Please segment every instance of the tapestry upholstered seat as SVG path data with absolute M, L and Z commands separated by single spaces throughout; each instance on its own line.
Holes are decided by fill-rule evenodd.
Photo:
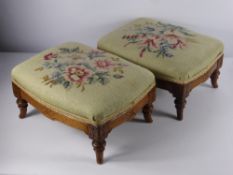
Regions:
M 219 68 L 221 67 L 223 55 L 223 44 L 218 40 L 186 29 L 182 27 L 164 23 L 150 18 L 139 18 L 111 32 L 99 40 L 98 44 L 98 48 L 115 54 L 144 67 L 152 71 L 156 75 L 157 83 L 157 87 L 169 90 L 176 98 L 175 103 L 176 103 L 178 119 L 182 120 L 183 114 L 183 110 L 185 103 L 185 99 L 192 88 L 206 80 L 210 75 L 211 77 L 213 86 L 217 88 L 217 78 L 219 74 Z
M 103 152 L 107 135 L 112 129 L 121 123 L 132 118 L 139 109 L 143 108 L 144 115 L 146 122 L 152 122 L 151 116 L 152 106 L 155 96 L 154 90 L 155 84 L 153 73 L 139 66 L 122 59 L 117 56 L 95 49 L 89 47 L 79 43 L 70 42 L 44 51 L 38 54 L 18 65 L 12 71 L 12 77 L 14 94 L 17 98 L 18 107 L 21 109 L 20 117 L 24 118 L 26 114 L 27 102 L 31 103 L 40 111 L 50 118 L 58 120 L 74 127 L 82 129 L 93 141 L 93 146 L 96 152 L 98 164 L 103 162 Z

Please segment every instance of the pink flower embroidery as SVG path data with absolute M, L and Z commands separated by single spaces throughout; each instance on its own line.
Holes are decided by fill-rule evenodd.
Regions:
M 49 69 L 50 73 L 46 74 L 42 77 L 43 81 L 42 81 L 45 85 L 49 85 L 51 87 L 58 84 L 68 90 L 74 86 L 81 89 L 81 92 L 83 92 L 86 86 L 95 84 L 99 83 L 101 85 L 105 85 L 109 83 L 113 79 L 120 79 L 124 77 L 123 73 L 124 75 L 123 67 L 129 66 L 120 62 L 119 58 L 115 57 L 110 58 L 106 58 L 105 52 L 93 50 L 84 52 L 78 48 L 60 48 L 60 53 L 59 51 L 46 53 L 42 58 L 44 62 L 41 67 L 34 70 L 37 71 L 41 71 Z
M 108 68 L 112 66 L 113 66 L 112 62 L 108 60 L 98 60 L 95 62 L 96 66 L 96 67 L 101 68 L 103 69 Z
M 78 66 L 74 66 L 76 67 L 68 67 L 67 69 L 67 73 L 68 79 L 72 81 L 72 82 L 81 83 L 88 78 L 91 74 L 91 73 L 88 69 Z
M 44 60 L 50 60 L 57 57 L 57 54 L 49 53 L 44 56 Z
M 134 26 L 133 28 L 125 29 L 129 31 L 123 36 L 121 38 L 128 41 L 122 46 L 126 47 L 129 45 L 134 45 L 136 44 L 139 50 L 139 57 L 142 58 L 146 52 L 155 54 L 156 57 L 165 57 L 170 58 L 174 56 L 173 51 L 173 50 L 182 49 L 186 47 L 187 45 L 186 37 L 188 36 L 190 37 L 195 35 L 191 32 L 184 28 L 177 26 L 169 24 L 166 24 L 159 22 L 155 23 L 146 24 L 148 23 L 146 23 L 142 25 Z
M 165 39 L 171 44 L 171 48 L 174 49 L 179 48 L 181 49 L 185 47 L 186 45 L 184 41 L 182 41 L 181 37 L 177 36 L 179 35 L 171 34 L 166 34 L 165 36 L 164 34 L 164 39 Z

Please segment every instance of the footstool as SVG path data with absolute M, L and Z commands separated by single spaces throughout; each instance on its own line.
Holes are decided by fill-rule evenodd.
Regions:
M 114 55 L 94 49 L 79 43 L 70 42 L 44 51 L 16 66 L 12 71 L 12 76 L 13 92 L 17 99 L 17 103 L 20 110 L 19 118 L 25 118 L 27 110 L 28 103 L 32 104 L 33 106 L 50 119 L 57 120 L 66 124 L 72 127 L 80 129 L 86 133 L 92 140 L 92 144 L 96 153 L 97 163 L 101 164 L 103 161 L 103 152 L 106 144 L 105 140 L 109 132 L 114 128 L 126 121 L 132 119 L 139 110 L 143 108 L 144 117 L 146 122 L 152 122 L 151 114 L 153 108 L 152 104 L 155 98 L 155 85 L 153 73 L 137 65 L 133 64 Z
M 186 98 L 192 89 L 205 81 L 210 77 L 213 88 L 218 88 L 217 80 L 220 73 L 219 70 L 222 65 L 223 57 L 223 44 L 216 39 L 190 31 L 182 27 L 169 24 L 148 18 L 139 18 L 121 27 L 101 38 L 98 43 L 98 48 L 112 53 L 122 57 L 132 62 L 142 66 L 152 71 L 156 75 L 157 87 L 170 91 L 175 98 L 175 104 L 177 111 L 177 120 L 183 120 L 183 112 L 186 102 Z

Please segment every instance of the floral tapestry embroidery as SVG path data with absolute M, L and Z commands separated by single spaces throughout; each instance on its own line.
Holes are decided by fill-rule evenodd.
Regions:
M 117 57 L 111 57 L 113 58 L 106 57 L 105 52 L 97 50 L 92 50 L 88 52 L 85 52 L 78 47 L 74 48 L 61 48 L 57 51 L 52 52 L 48 53 L 43 56 L 43 65 L 35 69 L 35 71 L 51 70 L 52 73 L 48 75 L 42 77 L 43 81 L 42 81 L 45 85 L 49 85 L 51 87 L 59 84 L 63 86 L 64 88 L 68 89 L 74 86 L 81 89 L 81 91 L 84 91 L 86 85 L 90 85 L 98 83 L 102 85 L 106 85 L 113 79 L 120 79 L 124 77 L 124 67 L 127 67 L 128 65 L 121 63 Z
M 153 53 L 156 54 L 156 57 L 162 56 L 163 57 L 170 58 L 174 56 L 172 52 L 172 50 L 180 49 L 184 48 L 188 45 L 184 36 L 194 36 L 193 34 L 184 28 L 177 26 L 169 24 L 165 24 L 160 22 L 154 23 L 147 22 L 144 24 L 136 24 L 130 28 L 126 30 L 127 34 L 122 36 L 122 39 L 127 40 L 127 43 L 123 46 L 126 47 L 132 44 L 136 44 L 138 47 L 139 51 L 139 55 L 141 58 L 143 57 L 145 52 Z

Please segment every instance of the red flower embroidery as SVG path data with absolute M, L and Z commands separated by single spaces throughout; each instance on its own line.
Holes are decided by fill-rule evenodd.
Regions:
M 95 62 L 97 67 L 100 68 L 104 68 L 102 69 L 107 68 L 108 68 L 112 66 L 113 66 L 112 62 L 108 60 L 98 60 Z
M 50 60 L 57 57 L 57 54 L 49 53 L 44 56 L 44 60 Z
M 181 37 L 178 36 L 174 34 L 166 34 L 164 37 L 164 39 L 168 40 L 171 44 L 171 48 L 174 49 L 179 48 L 181 49 L 185 47 L 186 45 L 184 41 L 182 41 Z
M 143 48 L 140 52 L 139 56 L 141 57 L 139 58 L 142 58 L 144 53 L 146 50 L 146 48 Z
M 172 50 L 181 49 L 185 48 L 187 46 L 186 42 L 186 36 L 194 36 L 193 34 L 184 28 L 181 27 L 168 24 L 164 24 L 160 22 L 156 22 L 158 23 L 149 24 L 145 24 L 141 26 L 127 29 L 129 31 L 129 35 L 128 32 L 124 35 L 121 38 L 128 41 L 122 46 L 126 47 L 129 45 L 137 45 L 138 48 L 140 52 L 139 53 L 139 57 L 142 58 L 146 52 L 152 53 L 156 55 L 156 57 L 160 57 L 158 56 L 170 58 L 174 56 L 172 52 Z
M 107 59 L 105 58 L 97 58 L 100 57 L 106 57 L 105 52 L 93 50 L 85 52 L 79 49 L 79 46 L 74 48 L 61 48 L 55 53 L 52 52 L 48 53 L 42 57 L 46 64 L 41 65 L 43 66 L 34 70 L 37 71 L 42 71 L 46 69 L 53 71 L 49 74 L 45 74 L 42 78 L 43 80 L 42 82 L 51 87 L 58 84 L 62 85 L 64 88 L 69 89 L 74 86 L 81 89 L 81 91 L 84 91 L 86 85 L 90 85 L 98 83 L 102 85 L 106 85 L 108 83 L 113 79 L 120 79 L 124 77 L 123 74 L 124 74 L 123 67 L 128 66 L 120 62 L 118 58 Z
M 91 74 L 91 73 L 88 69 L 80 67 L 81 66 L 77 66 L 75 67 L 71 67 L 67 68 L 67 73 L 68 79 L 72 81 L 72 82 L 81 83 L 88 78 Z

